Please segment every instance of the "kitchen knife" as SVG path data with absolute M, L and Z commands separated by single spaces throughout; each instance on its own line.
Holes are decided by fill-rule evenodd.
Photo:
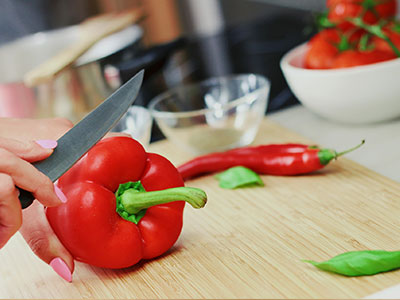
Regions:
M 112 129 L 132 104 L 137 96 L 143 80 L 144 71 L 142 70 L 122 86 L 101 104 L 59 139 L 58 144 L 51 156 L 44 160 L 33 164 L 37 169 L 46 175 L 54 182 L 69 169 L 94 145 L 111 129 Z M 18 187 L 20 192 L 19 199 L 21 203 L 21 207 L 25 208 L 32 204 L 34 197 L 31 193 Z

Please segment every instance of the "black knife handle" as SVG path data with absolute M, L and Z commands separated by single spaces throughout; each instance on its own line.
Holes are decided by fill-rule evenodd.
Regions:
M 31 192 L 25 190 L 18 187 L 16 188 L 20 191 L 19 198 L 21 205 L 22 209 L 24 209 L 28 207 L 32 204 L 35 199 L 35 198 Z

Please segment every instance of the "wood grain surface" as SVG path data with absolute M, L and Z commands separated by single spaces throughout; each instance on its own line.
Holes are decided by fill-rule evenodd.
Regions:
M 372 249 L 400 250 L 400 184 L 375 173 L 345 158 L 340 158 L 323 170 L 312 175 L 287 177 L 262 176 L 265 187 L 231 190 L 222 190 L 212 175 L 187 182 L 187 185 L 202 188 L 207 192 L 209 199 L 205 209 L 195 210 L 188 206 L 185 210 L 183 232 L 175 246 L 162 257 L 122 270 L 108 270 L 77 263 L 72 283 L 67 283 L 57 276 L 51 269 L 32 254 L 18 234 L 0 252 L 0 297 L 5 298 L 213 298 L 316 298 L 360 298 L 400 282 L 400 270 L 367 277 L 350 278 L 321 271 L 301 261 L 303 259 L 324 260 L 346 251 Z M 282 142 L 311 142 L 265 119 L 254 144 Z M 150 151 L 165 155 L 177 165 L 192 157 L 166 141 L 152 144 Z M 367 145 L 357 151 L 368 151 Z

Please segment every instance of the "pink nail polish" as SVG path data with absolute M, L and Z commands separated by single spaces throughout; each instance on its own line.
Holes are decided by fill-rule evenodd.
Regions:
M 50 265 L 57 274 L 65 280 L 69 282 L 72 282 L 72 276 L 71 272 L 66 264 L 61 258 L 57 257 L 58 258 L 54 258 L 50 263 Z
M 57 141 L 53 140 L 36 140 L 35 142 L 41 146 L 42 147 L 46 149 L 53 149 L 57 147 Z
M 67 199 L 63 192 L 62 192 L 60 188 L 57 187 L 57 185 L 54 185 L 54 190 L 58 198 L 60 199 L 62 203 L 66 203 L 67 201 Z

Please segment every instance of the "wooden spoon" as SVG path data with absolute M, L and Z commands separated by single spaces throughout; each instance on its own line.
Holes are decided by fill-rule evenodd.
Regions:
M 111 34 L 121 30 L 134 23 L 138 22 L 143 16 L 142 9 L 132 9 L 125 12 L 106 14 L 90 18 L 79 24 L 81 33 L 79 38 L 75 43 L 25 74 L 24 79 L 25 86 L 35 86 L 49 81 L 62 71 L 73 63 L 94 44 L 103 38 Z

